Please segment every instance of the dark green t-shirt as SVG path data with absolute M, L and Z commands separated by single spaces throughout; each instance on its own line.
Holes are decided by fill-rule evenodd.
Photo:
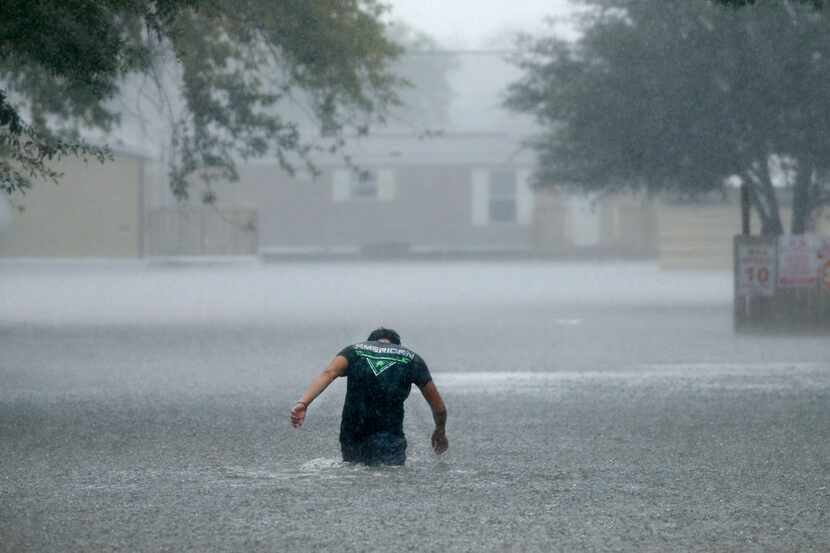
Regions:
M 427 366 L 421 357 L 407 348 L 384 342 L 373 341 L 355 344 L 345 348 L 338 354 L 349 360 L 346 372 L 347 388 L 341 424 L 340 441 L 345 442 L 359 441 L 372 434 L 379 432 L 388 432 L 403 436 L 404 402 L 409 395 L 412 383 L 422 387 L 432 379 Z

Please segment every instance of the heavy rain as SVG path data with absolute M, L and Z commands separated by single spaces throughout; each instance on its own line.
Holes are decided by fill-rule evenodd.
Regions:
M 3 1 L 0 20 L 0 552 L 195 551 L 656 551 L 830 551 L 830 145 L 823 130 L 830 121 L 830 15 L 821 1 L 597 0 L 502 2 L 232 2 L 79 2 Z

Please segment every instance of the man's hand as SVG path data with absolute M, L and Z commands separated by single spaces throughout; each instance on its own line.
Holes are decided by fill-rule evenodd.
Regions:
M 432 435 L 431 441 L 433 449 L 439 455 L 445 452 L 448 448 L 448 441 L 445 433 L 445 429 L 447 420 L 447 411 L 440 394 L 434 384 L 432 379 L 420 388 L 425 399 L 430 406 L 435 423 L 435 429 Z
M 448 440 L 446 436 L 445 431 L 437 429 L 432 434 L 431 442 L 433 449 L 436 454 L 441 454 L 448 450 Z
M 291 411 L 290 416 L 291 423 L 294 428 L 299 428 L 303 424 L 305 417 L 307 409 L 307 405 L 301 402 L 297 402 Z

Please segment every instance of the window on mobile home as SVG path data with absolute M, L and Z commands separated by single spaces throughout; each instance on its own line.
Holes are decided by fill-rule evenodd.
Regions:
M 368 170 L 363 173 L 358 173 L 350 169 L 336 169 L 333 174 L 332 182 L 333 198 L 334 202 L 359 201 L 373 201 L 386 202 L 395 200 L 397 189 L 396 177 L 394 171 L 387 169 L 374 169 Z
M 517 212 L 516 189 L 516 173 L 512 170 L 495 170 L 490 174 L 489 207 L 489 221 L 499 223 L 515 223 Z

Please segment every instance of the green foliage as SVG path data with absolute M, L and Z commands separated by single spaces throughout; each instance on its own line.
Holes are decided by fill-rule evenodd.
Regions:
M 314 152 L 338 150 L 349 133 L 365 134 L 398 100 L 397 91 L 402 81 L 389 69 L 401 48 L 387 38 L 382 18 L 385 8 L 374 0 L 61 0 L 5 0 L 0 6 L 0 85 L 5 91 L 2 107 L 8 114 L 0 126 L 5 154 L 0 176 L 5 176 L 6 190 L 24 190 L 28 177 L 52 177 L 47 161 L 76 153 L 102 153 L 78 140 L 79 130 L 86 128 L 110 130 L 120 122 L 111 100 L 121 93 L 131 74 L 148 74 L 164 99 L 171 134 L 169 155 L 171 188 L 182 199 L 195 177 L 207 182 L 237 179 L 236 160 L 259 156 L 274 156 L 290 171 L 300 162 L 312 168 Z M 281 101 L 298 94 L 304 95 L 325 144 L 303 135 L 298 122 L 285 116 Z M 172 94 L 160 73 L 172 58 L 176 76 Z M 20 153 L 26 144 L 39 146 L 37 156 Z
M 45 135 L 24 123 L 16 111 L 8 104 L 4 93 L 0 90 L 0 157 L 0 191 L 10 194 L 26 191 L 31 185 L 31 179 L 46 179 L 57 182 L 62 175 L 50 167 L 49 162 L 67 156 L 79 157 L 85 160 L 92 158 L 102 162 L 113 157 L 107 148 L 93 146 L 81 141 L 65 141 L 51 135 Z
M 524 77 L 510 87 L 507 103 L 512 109 L 534 114 L 546 132 L 534 142 L 540 159 L 539 184 L 567 182 L 583 190 L 608 191 L 632 189 L 692 196 L 722 188 L 726 179 L 737 176 L 750 187 L 752 200 L 766 234 L 782 233 L 778 194 L 772 182 L 778 173 L 789 177 L 793 192 L 793 232 L 804 232 L 812 209 L 823 201 L 830 164 L 830 104 L 825 99 L 830 80 L 830 23 L 824 15 L 805 5 L 767 2 L 738 11 L 706 2 L 667 2 L 663 0 L 591 0 L 595 9 L 587 20 L 583 38 L 575 45 L 552 38 L 526 39 L 516 61 L 524 71 Z

